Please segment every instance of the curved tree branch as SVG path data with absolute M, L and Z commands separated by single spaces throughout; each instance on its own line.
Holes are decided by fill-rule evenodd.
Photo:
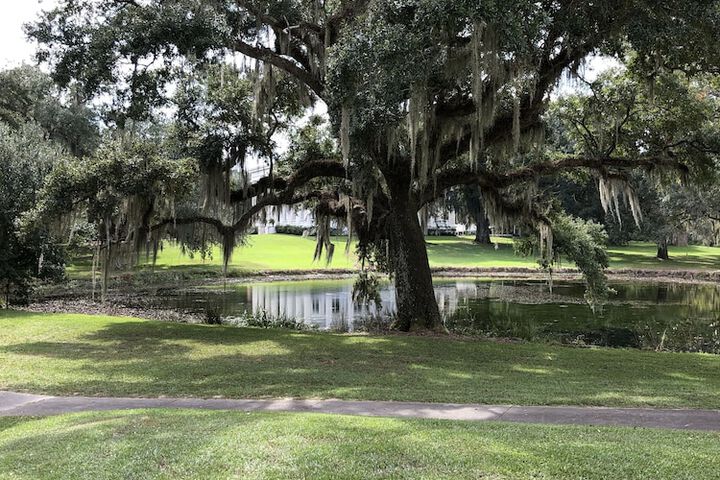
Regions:
M 231 203 L 238 203 L 256 197 L 265 192 L 278 190 L 293 193 L 297 190 L 312 180 L 319 178 L 347 178 L 347 171 L 342 163 L 332 160 L 315 160 L 306 163 L 299 168 L 293 175 L 288 178 L 274 177 L 267 176 L 260 179 L 252 185 L 247 188 L 233 191 L 230 196 Z M 281 196 L 281 191 L 276 193 Z
M 281 55 L 273 50 L 269 48 L 261 46 L 255 46 L 241 40 L 235 40 L 231 47 L 236 51 L 250 57 L 270 64 L 277 67 L 306 84 L 318 97 L 323 98 L 324 92 L 324 85 L 320 78 L 305 69 L 294 61 Z
M 656 157 L 652 156 L 635 158 L 619 157 L 592 157 L 574 156 L 552 161 L 534 163 L 501 173 L 482 169 L 474 170 L 470 167 L 462 167 L 447 169 L 438 175 L 436 184 L 428 186 L 422 194 L 422 204 L 428 203 L 437 198 L 445 191 L 455 186 L 475 184 L 483 188 L 493 187 L 501 189 L 520 183 L 534 180 L 541 177 L 554 175 L 566 170 L 571 170 L 583 167 L 598 171 L 610 169 L 617 169 L 628 170 L 638 168 L 652 168 L 657 167 L 674 169 L 683 174 L 687 173 L 688 167 L 678 160 L 666 157 Z
M 196 215 L 180 218 L 163 218 L 150 227 L 148 231 L 156 231 L 169 224 L 182 225 L 201 223 L 212 226 L 221 234 L 239 232 L 248 226 L 253 217 L 266 207 L 284 205 L 292 205 L 313 199 L 320 199 L 332 194 L 327 192 L 313 191 L 302 193 L 295 193 L 313 179 L 327 177 L 346 178 L 346 170 L 342 163 L 332 160 L 317 160 L 305 164 L 293 175 L 287 179 L 280 178 L 264 177 L 246 189 L 233 191 L 230 197 L 231 203 L 237 203 L 254 198 L 258 200 L 231 225 L 226 225 L 219 219 L 202 215 Z

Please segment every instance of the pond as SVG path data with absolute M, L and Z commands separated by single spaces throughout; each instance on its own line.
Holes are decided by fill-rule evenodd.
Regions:
M 543 281 L 466 279 L 438 279 L 435 284 L 436 297 L 448 329 L 459 333 L 530 340 L 549 340 L 563 343 L 665 350 L 720 353 L 720 285 L 669 283 L 620 283 L 611 285 L 616 292 L 601 311 L 593 312 L 583 300 L 584 288 L 580 283 L 556 282 L 552 293 Z M 390 284 L 384 283 L 381 291 L 382 307 L 380 311 L 357 304 L 352 299 L 353 279 L 335 279 L 229 285 L 225 288 L 202 288 L 193 290 L 160 292 L 153 301 L 155 306 L 203 314 L 210 312 L 225 319 L 250 316 L 301 321 L 322 330 L 352 331 L 362 329 L 370 321 L 389 321 L 395 309 L 394 291 Z

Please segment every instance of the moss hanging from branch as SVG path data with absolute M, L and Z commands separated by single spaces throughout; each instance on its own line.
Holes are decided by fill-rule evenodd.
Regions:
M 351 109 L 347 104 L 343 104 L 341 114 L 340 138 L 341 148 L 341 152 L 346 170 L 349 166 L 351 149 L 350 136 Z
M 204 192 L 203 204 L 202 209 L 207 212 L 216 212 L 222 207 L 230 204 L 231 184 L 232 166 L 230 162 L 222 161 L 214 161 L 205 167 L 203 176 Z
M 414 175 L 417 158 L 417 145 L 419 133 L 421 129 L 421 123 L 423 115 L 423 109 L 425 108 L 424 91 L 418 87 L 413 86 L 408 104 L 407 123 L 407 127 L 411 164 L 411 172 Z
M 520 94 L 515 90 L 513 94 L 513 128 L 512 132 L 513 150 L 513 155 L 517 155 L 519 153 L 521 140 L 521 128 L 520 119 L 521 111 Z
M 470 160 L 472 165 L 476 165 L 484 147 L 484 140 L 485 130 L 493 123 L 495 116 L 495 105 L 498 86 L 504 83 L 506 75 L 506 70 L 500 55 L 499 34 L 493 26 L 481 21 L 475 21 L 470 46 L 471 51 L 472 75 L 472 93 L 475 106 L 475 120 L 472 125 L 472 136 L 470 152 Z M 486 88 L 490 93 L 486 96 Z
M 346 255 L 349 255 L 353 236 L 353 200 L 351 196 L 340 193 L 340 203 L 346 211 L 346 217 L 345 222 L 348 230 L 346 242 L 345 251 Z
M 255 119 L 260 120 L 269 112 L 273 105 L 277 94 L 277 79 L 271 64 L 267 63 L 262 63 L 261 69 L 258 61 L 254 78 L 254 93 L 253 114 Z
M 374 211 L 374 202 L 375 192 L 374 190 L 370 190 L 367 195 L 366 206 L 366 222 L 369 227 L 372 222 Z
M 326 260 L 328 266 L 332 261 L 335 247 L 331 240 L 331 216 L 325 213 L 320 213 L 316 210 L 317 237 L 316 246 L 314 254 L 314 261 L 319 261 L 323 255 L 323 250 L 325 250 Z
M 482 200 L 485 211 L 490 223 L 497 228 L 506 229 L 511 226 L 512 221 L 524 216 L 523 220 L 529 216 L 521 212 L 517 212 L 510 213 L 507 208 L 504 207 L 505 202 L 500 193 L 492 189 L 483 190 Z
M 232 228 L 226 228 L 222 233 L 222 242 L 223 264 L 223 274 L 227 276 L 228 266 L 233 252 L 236 245 L 236 231 Z
M 622 198 L 625 204 L 630 207 L 635 223 L 639 227 L 642 220 L 642 212 L 638 197 L 627 179 L 616 175 L 601 175 L 598 184 L 601 202 L 603 208 L 606 213 L 615 215 L 620 225 L 622 225 L 622 220 L 620 212 L 620 199 Z
M 407 123 L 408 140 L 410 151 L 410 165 L 412 178 L 417 180 L 419 188 L 425 187 L 432 173 L 435 156 L 435 150 L 431 147 L 431 143 L 435 128 L 435 113 L 425 85 L 418 84 L 411 87 L 411 96 L 408 102 Z
M 536 227 L 539 233 L 539 242 L 540 256 L 551 263 L 554 258 L 554 252 L 553 247 L 554 239 L 552 225 L 547 222 L 540 222 Z

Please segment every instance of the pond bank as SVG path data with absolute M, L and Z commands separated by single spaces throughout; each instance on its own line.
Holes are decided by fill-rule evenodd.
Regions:
M 111 284 L 111 289 L 129 289 L 145 291 L 180 285 L 187 286 L 235 284 L 258 282 L 321 280 L 344 279 L 353 277 L 358 273 L 357 269 L 319 269 L 260 270 L 256 271 L 232 272 L 228 277 L 223 277 L 220 271 L 173 269 L 141 269 L 127 273 L 115 274 Z M 700 283 L 720 283 L 720 270 L 684 269 L 611 269 L 607 270 L 608 279 L 619 281 L 638 281 Z M 462 277 L 476 277 L 492 279 L 546 280 L 549 276 L 538 268 L 518 267 L 434 267 L 430 269 L 435 278 Z M 72 279 L 68 286 L 50 286 L 43 291 L 51 296 L 56 292 L 68 293 L 73 290 L 90 291 L 92 283 L 89 279 Z M 570 281 L 581 280 L 582 274 L 576 268 L 556 268 L 553 272 L 553 279 Z

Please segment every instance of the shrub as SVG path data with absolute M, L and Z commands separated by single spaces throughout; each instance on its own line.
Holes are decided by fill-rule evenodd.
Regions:
M 288 225 L 278 225 L 275 227 L 276 233 L 281 234 L 295 235 L 302 236 L 306 229 L 306 228 L 300 226 Z

